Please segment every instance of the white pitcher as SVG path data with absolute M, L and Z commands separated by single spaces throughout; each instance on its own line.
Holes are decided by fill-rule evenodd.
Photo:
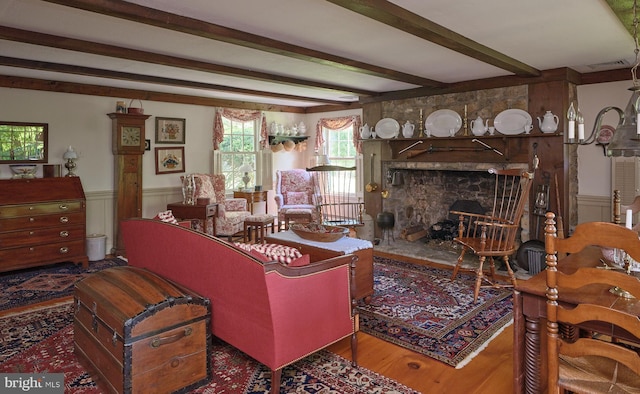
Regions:
M 369 139 L 371 136 L 371 131 L 369 126 L 365 122 L 365 125 L 360 127 L 360 135 L 362 139 Z
M 483 135 L 487 132 L 488 128 L 488 118 L 485 125 L 484 123 L 483 125 L 483 120 L 479 115 L 476 119 L 471 121 L 471 129 L 473 134 L 477 136 L 479 136 Z
M 408 121 L 405 121 L 407 122 L 403 125 L 402 132 L 403 136 L 406 138 L 411 138 L 413 135 L 415 127 L 415 125 Z
M 546 111 L 546 112 L 542 119 L 538 116 L 537 118 L 539 125 L 540 130 L 544 133 L 552 133 L 556 131 L 558 127 L 559 123 L 559 119 L 557 115 L 555 115 L 550 111 Z

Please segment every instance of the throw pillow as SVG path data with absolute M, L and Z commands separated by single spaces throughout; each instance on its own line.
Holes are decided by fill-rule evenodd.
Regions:
M 287 192 L 286 195 L 286 204 L 289 205 L 309 205 L 310 203 L 309 196 L 307 192 Z
M 288 265 L 293 267 L 298 266 L 308 265 L 310 261 L 308 255 L 303 255 L 298 249 L 284 245 L 272 244 L 249 244 L 236 242 L 234 245 L 239 248 L 253 255 L 263 261 L 277 261 L 285 265 Z
M 168 210 L 163 212 L 159 212 L 154 218 L 154 219 L 159 220 L 163 222 L 174 224 L 179 224 L 178 220 L 173 215 L 171 210 Z

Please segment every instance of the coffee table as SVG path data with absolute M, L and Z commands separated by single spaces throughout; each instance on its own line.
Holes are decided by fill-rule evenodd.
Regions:
M 291 230 L 270 234 L 266 238 L 266 242 L 289 246 L 297 248 L 303 254 L 309 254 L 311 262 L 314 262 L 346 254 L 353 254 L 357 256 L 355 271 L 356 290 L 355 299 L 363 299 L 368 303 L 373 293 L 373 244 L 369 241 L 356 238 L 344 237 L 337 241 L 333 242 L 320 242 L 308 240 L 300 237 Z

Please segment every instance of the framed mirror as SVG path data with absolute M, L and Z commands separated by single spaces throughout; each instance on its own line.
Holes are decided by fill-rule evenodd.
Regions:
M 48 159 L 48 124 L 44 123 L 16 122 L 8 122 L 0 121 L 0 163 L 47 163 Z

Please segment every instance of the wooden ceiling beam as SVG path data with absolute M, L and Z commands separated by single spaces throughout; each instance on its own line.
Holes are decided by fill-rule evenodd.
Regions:
M 407 83 L 419 86 L 439 87 L 445 84 L 429 79 L 370 64 L 295 45 L 192 18 L 187 17 L 119 0 L 43 0 L 48 2 L 145 24 L 206 38 L 279 55 L 349 71 Z
M 535 77 L 540 75 L 540 71 L 535 68 L 478 43 L 431 21 L 385 0 L 326 0 L 332 3 L 372 19 L 462 54 L 483 62 L 524 77 Z
M 111 57 L 186 69 L 263 81 L 323 90 L 343 92 L 347 95 L 352 94 L 363 96 L 379 94 L 376 92 L 329 84 L 249 70 L 215 64 L 145 51 L 136 50 L 117 46 L 41 33 L 4 26 L 0 26 L 0 39 L 68 50 L 79 52 Z
M 211 91 L 221 91 L 263 97 L 312 102 L 333 105 L 342 105 L 346 102 L 310 97 L 306 97 L 240 88 L 200 82 L 161 77 L 101 69 L 72 65 L 16 58 L 0 56 L 0 65 L 46 71 L 60 72 L 62 73 L 130 81 L 165 85 L 199 89 Z

